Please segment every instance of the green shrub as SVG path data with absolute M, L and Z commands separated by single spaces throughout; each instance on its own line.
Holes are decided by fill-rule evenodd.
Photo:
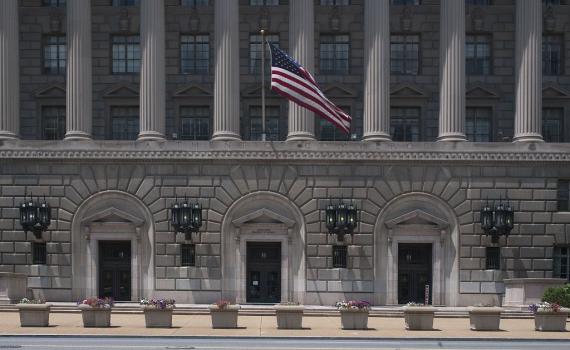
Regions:
M 553 287 L 546 289 L 541 300 L 546 302 L 559 304 L 560 306 L 570 308 L 570 283 L 565 286 L 561 287 Z

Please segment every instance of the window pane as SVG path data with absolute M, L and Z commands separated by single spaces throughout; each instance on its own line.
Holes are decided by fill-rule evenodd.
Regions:
M 542 128 L 542 132 L 545 142 L 564 142 L 563 127 L 564 108 L 543 108 Z
M 136 73 L 140 72 L 140 62 L 141 58 L 140 45 L 140 40 L 138 35 L 132 35 L 130 36 L 114 36 L 112 42 L 113 73 Z
M 553 278 L 562 278 L 568 280 L 570 283 L 570 246 L 554 246 L 553 263 Z
M 181 265 L 184 266 L 195 266 L 195 244 L 181 244 Z
M 111 107 L 111 139 L 116 140 L 136 140 L 139 132 L 139 108 L 134 106 L 130 107 Z
M 557 210 L 560 211 L 568 211 L 569 209 L 569 200 L 570 182 L 569 180 L 561 179 L 562 180 L 558 180 L 557 195 L 557 201 L 558 205 Z
M 35 264 L 44 264 L 44 266 L 47 262 L 47 252 L 46 243 L 42 242 L 32 242 L 32 263 Z
M 419 67 L 419 35 L 393 35 L 391 38 L 391 44 L 390 48 L 391 54 L 391 73 L 399 75 L 417 75 Z
M 249 51 L 250 53 L 250 65 L 249 69 L 250 73 L 260 73 L 261 71 L 262 47 L 263 49 L 261 35 L 253 34 L 250 37 Z M 279 35 L 268 34 L 270 35 L 265 35 L 265 39 L 279 48 Z M 265 72 L 268 77 L 270 73 L 271 61 L 271 57 L 268 51 L 266 53 Z M 268 48 L 265 46 L 266 50 Z
M 476 142 L 491 142 L 492 140 L 491 129 L 492 131 L 492 112 L 491 108 L 481 107 L 467 107 L 466 130 L 466 136 L 469 141 Z
M 208 4 L 208 0 L 181 0 L 181 5 L 184 6 L 190 7 L 201 6 L 207 6 Z
M 420 108 L 391 108 L 391 133 L 393 141 L 414 142 L 420 140 Z
M 498 247 L 487 247 L 486 250 L 486 269 L 500 270 L 500 248 Z
M 490 47 L 491 37 L 486 35 L 466 35 L 466 74 L 471 75 L 486 75 L 490 74 L 491 62 L 491 52 Z
M 266 141 L 277 141 L 281 140 L 280 135 L 280 130 L 279 126 L 280 122 L 280 106 L 266 106 Z M 262 115 L 261 106 L 250 106 L 250 141 L 262 141 Z
M 44 38 L 43 59 L 43 66 L 45 74 L 66 74 L 66 37 L 61 35 L 51 35 Z
M 349 0 L 320 0 L 320 5 L 323 6 L 345 6 L 349 5 Z
M 420 4 L 420 0 L 392 0 L 392 4 L 395 5 L 418 5 Z
M 64 0 L 42 0 L 42 6 L 49 7 L 65 7 L 66 3 L 66 1 Z
M 320 35 L 320 72 L 327 74 L 347 74 L 349 71 L 349 35 Z
M 563 38 L 561 35 L 543 35 L 543 44 L 542 51 L 543 57 L 542 61 L 543 67 L 543 75 L 560 75 L 562 68 Z
M 42 109 L 42 138 L 45 140 L 60 140 L 64 138 L 66 131 L 66 106 L 43 106 Z
M 279 0 L 250 0 L 250 6 L 275 6 L 279 5 Z
M 181 73 L 186 74 L 205 74 L 209 72 L 209 60 L 210 56 L 209 37 L 208 35 L 182 35 L 181 38 L 180 48 L 181 52 L 180 56 L 181 58 Z
M 184 106 L 180 108 L 180 131 L 179 138 L 186 140 L 206 140 L 210 139 L 210 110 L 209 106 Z
M 139 0 L 113 0 L 113 6 L 134 6 L 139 5 Z
M 346 268 L 347 266 L 347 246 L 335 246 L 337 245 L 333 246 L 333 268 Z

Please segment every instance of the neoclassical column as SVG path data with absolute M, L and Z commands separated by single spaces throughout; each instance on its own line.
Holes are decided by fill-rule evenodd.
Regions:
M 364 87 L 364 124 L 363 141 L 391 141 L 390 130 L 390 29 L 389 21 L 390 17 L 389 0 L 365 0 L 364 7 L 364 50 L 365 54 Z
M 289 47 L 290 55 L 306 68 L 309 72 L 314 73 L 314 1 L 298 0 L 290 0 L 289 31 Z M 287 141 L 310 140 L 314 140 L 314 113 L 292 102 L 289 102 L 288 129 Z
M 87 140 L 91 139 L 92 127 L 92 59 L 91 20 L 91 0 L 75 0 L 71 1 L 67 1 L 67 77 L 66 100 L 66 131 L 65 140 Z
M 239 128 L 240 116 L 239 50 L 239 2 L 234 0 L 215 0 L 215 46 L 216 50 L 215 57 L 214 107 L 213 121 L 214 127 L 212 139 L 224 141 L 240 140 Z
M 153 140 L 164 140 L 166 109 L 165 104 L 165 17 L 164 0 L 141 0 L 140 31 L 142 55 L 140 85 L 140 131 L 138 139 L 142 141 Z
M 19 123 L 20 107 L 19 102 L 20 96 L 19 92 L 20 88 L 19 83 L 19 49 L 18 0 L 2 0 L 0 3 L 0 140 L 4 140 L 17 139 L 19 132 Z
M 465 141 L 465 119 L 466 115 L 465 96 L 465 1 L 451 0 L 441 0 L 440 11 L 440 89 L 439 132 L 438 141 Z
M 534 0 L 517 0 L 516 7 L 515 80 L 516 78 L 515 99 L 515 116 L 513 141 L 517 142 L 532 141 L 543 141 L 542 134 L 542 37 L 542 2 Z

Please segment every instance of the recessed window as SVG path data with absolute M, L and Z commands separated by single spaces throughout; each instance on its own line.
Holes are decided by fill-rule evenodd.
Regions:
M 350 139 L 349 135 L 329 121 L 323 118 L 316 118 L 318 125 L 318 137 L 320 141 L 349 141 Z M 350 106 L 340 106 L 338 107 L 346 113 L 346 114 L 350 115 Z
M 42 0 L 42 6 L 47 7 L 64 7 L 66 4 L 66 0 Z
M 569 202 L 570 180 L 563 179 L 559 179 L 558 181 L 557 190 L 557 210 L 560 211 L 568 211 L 569 209 Z
M 208 4 L 208 0 L 181 0 L 181 5 L 183 6 L 190 7 L 203 6 L 207 6 Z
M 542 129 L 542 133 L 543 137 L 546 142 L 564 142 L 563 125 L 564 108 L 543 108 Z
M 466 5 L 475 6 L 486 6 L 491 5 L 491 0 L 466 0 Z
M 323 6 L 346 6 L 350 4 L 350 0 L 320 0 L 320 5 Z
M 465 69 L 467 75 L 489 75 L 491 71 L 491 36 L 487 35 L 466 35 L 466 48 L 465 52 L 466 60 L 466 65 Z
M 562 74 L 563 40 L 563 35 L 543 35 L 542 54 L 543 56 L 542 61 L 543 67 L 542 65 L 543 74 L 553 76 L 560 75 Z
M 343 34 L 334 35 L 322 34 L 320 37 L 320 73 L 325 74 L 349 74 L 349 57 L 350 45 L 349 43 L 350 39 L 349 35 Z
M 249 49 L 250 55 L 250 65 L 249 69 L 250 73 L 260 74 L 261 70 L 262 51 L 263 47 L 265 47 L 262 43 L 262 36 L 258 34 L 251 34 L 250 37 Z M 279 47 L 279 36 L 277 35 L 269 34 L 264 36 L 264 39 L 278 47 Z M 270 74 L 271 58 L 268 52 L 266 52 L 265 73 L 268 78 Z
M 181 61 L 180 65 L 182 74 L 207 74 L 209 71 L 210 54 L 209 35 L 181 35 L 180 40 L 180 55 Z
M 466 118 L 466 136 L 469 141 L 476 142 L 491 142 L 492 109 L 487 107 L 468 107 L 466 110 L 467 117 Z
M 32 264 L 40 264 L 45 265 L 47 262 L 47 254 L 46 243 L 44 242 L 32 242 Z
M 279 0 L 250 0 L 250 6 L 278 6 L 279 4 Z
M 280 141 L 280 130 L 279 126 L 280 122 L 280 106 L 266 106 L 266 140 L 271 141 Z M 262 115 L 261 106 L 250 106 L 250 141 L 262 141 Z
M 111 107 L 111 139 L 116 140 L 136 140 L 139 132 L 139 106 L 120 106 L 120 107 Z
M 42 112 L 42 139 L 47 140 L 60 140 L 64 138 L 66 131 L 66 106 L 43 106 L 41 110 Z
M 391 133 L 393 141 L 412 142 L 420 141 L 420 108 L 411 107 L 413 108 L 405 107 L 396 107 L 391 109 Z
M 141 57 L 140 44 L 140 39 L 138 35 L 129 35 L 125 36 L 121 35 L 115 35 L 112 39 L 112 72 L 116 74 L 129 73 L 136 73 L 140 72 Z
M 337 245 L 333 246 L 333 267 L 336 268 L 346 268 L 347 266 L 347 246 L 344 246 Z
M 486 269 L 495 270 L 500 270 L 500 248 L 498 247 L 487 247 L 486 250 Z
M 45 74 L 54 74 L 54 75 L 66 73 L 66 39 L 65 35 L 48 35 L 44 37 L 43 58 L 43 69 Z
M 420 0 L 393 0 L 391 1 L 392 5 L 404 6 L 407 5 L 420 5 Z
M 113 0 L 112 5 L 113 3 L 113 6 L 123 7 L 124 6 L 135 6 L 139 5 L 139 0 Z
M 208 140 L 210 137 L 210 106 L 182 106 L 180 109 L 180 131 L 179 138 L 185 140 Z
M 195 266 L 195 244 L 181 244 L 181 265 L 184 266 Z
M 553 267 L 553 278 L 562 278 L 568 280 L 570 283 L 570 246 L 554 246 Z
M 390 52 L 390 61 L 391 73 L 397 75 L 417 75 L 419 71 L 419 35 L 391 35 Z

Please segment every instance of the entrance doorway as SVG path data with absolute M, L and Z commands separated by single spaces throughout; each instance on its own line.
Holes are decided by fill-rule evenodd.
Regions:
M 102 297 L 110 297 L 117 301 L 131 301 L 131 241 L 99 241 L 99 295 Z
M 247 292 L 246 301 L 249 303 L 278 303 L 281 299 L 281 243 L 259 242 L 248 242 L 246 247 L 247 261 L 246 271 L 247 275 L 246 288 Z
M 432 301 L 432 244 L 406 244 L 400 243 L 398 246 L 398 304 L 405 304 L 409 302 L 424 303 L 425 301 L 426 285 L 429 289 L 428 301 L 430 305 Z

